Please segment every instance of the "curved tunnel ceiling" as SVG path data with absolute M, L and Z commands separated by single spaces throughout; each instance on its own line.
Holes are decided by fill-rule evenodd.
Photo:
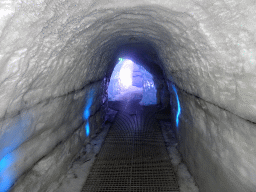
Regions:
M 162 64 L 160 58 L 159 60 L 158 55 L 156 51 L 151 44 L 145 42 L 131 42 L 133 41 L 139 41 L 134 37 L 130 37 L 129 40 L 131 43 L 125 44 L 118 47 L 113 57 L 113 63 L 117 63 L 119 58 L 129 59 L 138 64 L 143 66 L 146 69 L 153 75 L 159 78 L 160 79 L 162 79 L 164 75 L 162 70 L 161 68 Z M 110 71 L 109 75 L 110 73 L 111 75 L 111 71 L 113 71 L 112 66 L 111 64 Z
M 108 69 L 114 62 L 113 57 L 119 47 L 132 41 L 143 42 L 149 42 L 158 52 L 165 78 L 173 82 L 181 89 L 191 94 L 201 98 L 248 120 L 255 122 L 256 105 L 254 100 L 255 96 L 255 61 L 253 53 L 253 40 L 250 35 L 254 30 L 250 24 L 250 11 L 245 15 L 233 17 L 237 12 L 229 11 L 237 8 L 231 3 L 229 9 L 225 6 L 220 9 L 222 2 L 214 4 L 206 2 L 182 2 L 187 6 L 182 6 L 174 2 L 168 3 L 163 1 L 160 5 L 154 5 L 154 1 L 146 3 L 128 3 L 124 4 L 114 1 L 104 4 L 92 2 L 88 3 L 65 1 L 54 1 L 36 2 L 31 1 L 9 5 L 10 9 L 2 23 L 1 44 L 2 61 L 1 80 L 2 97 L 7 101 L 1 104 L 0 118 L 7 113 L 12 113 L 23 102 L 25 106 L 53 96 L 58 96 L 82 87 L 89 82 L 100 80 L 105 76 Z M 42 95 L 37 100 L 33 99 L 35 95 Z M 16 100 L 12 101 L 11 95 L 15 95 Z M 244 20 L 245 16 L 248 20 L 245 24 Z M 14 86 L 15 89 L 6 89 Z

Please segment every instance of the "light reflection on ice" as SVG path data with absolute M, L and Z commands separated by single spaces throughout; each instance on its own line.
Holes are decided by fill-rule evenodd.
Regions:
M 89 122 L 88 120 L 85 127 L 86 135 L 87 136 L 89 136 L 90 132 Z
M 16 173 L 13 169 L 13 165 L 18 159 L 18 157 L 15 157 L 12 152 L 13 151 L 21 145 L 28 137 L 30 133 L 29 130 L 29 126 L 31 123 L 32 119 L 32 115 L 28 113 L 22 113 L 21 115 L 16 117 L 17 118 L 9 119 L 7 123 L 0 128 L 7 131 L 4 132 L 4 134 L 0 135 L 0 192 L 4 192 L 9 190 L 9 189 L 12 185 L 15 179 L 15 175 Z
M 6 155 L 0 160 L 0 192 L 7 192 L 12 185 L 13 184 L 14 176 L 15 172 L 14 174 L 13 171 L 9 169 L 11 165 L 15 162 L 15 159 L 13 154 L 10 153 Z
M 178 128 L 179 122 L 179 116 L 181 112 L 179 98 L 177 92 L 177 91 L 174 85 L 172 85 L 174 91 L 176 96 L 177 101 L 178 109 L 176 117 L 176 125 Z
M 86 137 L 87 136 L 89 136 L 90 132 L 89 120 L 90 114 L 90 108 L 92 104 L 93 100 L 94 92 L 94 90 L 92 89 L 89 94 L 88 98 L 84 112 L 83 116 L 84 120 L 88 121 L 87 122 L 85 126 Z

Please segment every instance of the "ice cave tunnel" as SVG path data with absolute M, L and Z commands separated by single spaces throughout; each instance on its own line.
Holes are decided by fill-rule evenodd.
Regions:
M 102 126 L 105 122 L 108 109 L 108 87 L 113 70 L 120 58 L 127 58 L 138 64 L 151 74 L 156 87 L 156 103 L 170 106 L 172 126 L 176 128 L 178 141 L 178 148 L 187 167 L 201 192 L 256 192 L 256 36 L 256 1 L 224 0 L 143 0 L 139 1 L 129 0 L 124 1 L 110 0 L 2 0 L 0 4 L 0 129 L 0 191 L 43 191 L 55 191 L 76 156 L 84 146 L 88 147 L 92 139 L 103 131 Z

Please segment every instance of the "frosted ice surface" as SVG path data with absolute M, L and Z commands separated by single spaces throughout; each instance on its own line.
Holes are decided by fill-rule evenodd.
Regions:
M 142 99 L 140 103 L 143 105 L 150 105 L 155 104 L 157 103 L 156 94 L 156 90 L 152 75 L 148 72 L 142 67 L 140 67 L 141 72 L 143 76 L 143 95 Z
M 142 1 L 129 0 L 122 2 L 117 0 L 105 1 L 62 1 L 58 0 L 46 1 L 11 1 L 5 0 L 0 2 L 0 106 L 0 121 L 20 114 L 20 112 L 50 99 L 62 98 L 71 93 L 82 88 L 87 84 L 103 79 L 115 49 L 117 45 L 128 43 L 130 35 L 153 43 L 163 61 L 162 66 L 166 78 L 175 83 L 179 89 L 196 96 L 223 109 L 252 122 L 256 123 L 256 91 L 255 87 L 256 69 L 255 24 L 256 6 L 254 1 L 219 1 L 214 0 L 196 1 L 181 0 L 167 1 L 146 0 Z M 64 139 L 65 132 L 50 137 L 55 141 L 45 144 L 43 139 L 35 139 L 35 147 L 41 147 L 46 148 L 52 146 L 56 141 Z M 36 152 L 31 161 L 26 165 L 31 165 L 43 155 L 29 146 L 21 158 L 26 159 L 31 153 Z M 62 107 L 48 108 L 51 112 Z M 25 167 L 19 166 L 20 175 Z M 139 96 L 141 90 L 136 90 Z M 121 96 L 126 98 L 126 92 Z M 42 141 L 42 145 L 37 143 Z
M 253 8 L 255 4 L 248 4 L 249 9 L 242 5 L 242 2 L 228 2 L 229 10 L 221 0 L 214 3 L 203 1 L 196 2 L 192 1 L 143 1 L 139 2 L 132 0 L 121 3 L 115 0 L 106 2 L 91 1 L 86 3 L 78 1 L 51 1 L 46 4 L 42 1 L 16 2 L 6 0 L 1 2 L 1 32 L 5 35 L 1 36 L 1 59 L 3 63 L 1 76 L 7 81 L 1 84 L 1 99 L 6 102 L 1 102 L 0 117 L 4 115 L 12 100 L 23 94 L 43 88 L 40 92 L 35 92 L 27 100 L 33 100 L 37 94 L 37 102 L 54 94 L 56 96 L 70 92 L 74 87 L 79 88 L 83 83 L 103 76 L 111 49 L 104 49 L 103 41 L 107 46 L 113 43 L 121 43 L 116 37 L 134 34 L 142 29 L 145 33 L 145 38 L 154 42 L 162 58 L 167 78 L 171 78 L 179 87 L 208 101 L 216 104 L 244 118 L 255 121 L 256 104 L 254 100 L 256 93 L 252 91 L 256 68 L 255 58 L 254 33 L 255 29 L 252 24 L 255 12 Z M 136 8 L 127 15 L 123 16 L 118 12 L 125 7 L 132 7 L 143 4 L 143 7 Z M 131 31 L 122 29 L 132 28 L 131 18 L 139 25 Z M 104 56 L 106 63 L 102 61 L 94 55 L 100 55 L 105 50 Z M 241 85 L 238 90 L 240 94 L 233 94 L 238 86 L 229 86 L 234 83 Z M 244 78 L 250 72 L 250 79 Z M 87 69 L 92 58 L 92 66 Z M 217 82 L 223 82 L 221 88 Z M 243 12 L 243 18 L 238 15 Z M 239 73 L 245 76 L 233 75 Z M 98 24 L 92 25 L 96 20 Z M 9 89 L 4 88 L 5 83 Z M 150 9 L 145 5 L 151 5 Z M 11 66 L 17 66 L 10 70 Z M 23 79 L 23 83 L 17 83 Z M 231 99 L 231 95 L 237 97 Z M 154 20 L 148 19 L 153 16 Z M 16 86 L 15 90 L 10 87 Z M 209 16 L 207 9 L 211 12 Z M 17 14 L 13 14 L 16 9 Z M 106 20 L 101 18 L 111 18 Z M 108 30 L 104 30 L 107 26 Z M 89 61 L 85 63 L 81 61 Z

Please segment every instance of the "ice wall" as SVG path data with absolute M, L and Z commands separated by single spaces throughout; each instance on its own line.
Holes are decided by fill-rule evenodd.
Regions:
M 180 98 L 181 112 L 178 134 L 180 135 L 180 148 L 189 168 L 202 191 L 213 191 L 216 187 L 220 191 L 255 191 L 256 182 L 255 178 L 256 156 L 255 148 L 256 96 L 255 82 L 256 78 L 255 46 L 256 6 L 254 1 L 210 0 L 181 0 L 168 1 L 144 0 L 140 1 L 130 0 L 125 1 L 109 0 L 91 1 L 73 0 L 36 0 L 16 1 L 6 0 L 0 2 L 0 99 L 0 144 L 0 178 L 1 186 L 10 187 L 14 181 L 20 177 L 13 190 L 20 191 L 27 191 L 32 188 L 36 191 L 47 191 L 46 187 L 55 185 L 73 155 L 79 147 L 79 135 L 83 135 L 82 141 L 87 140 L 84 133 L 85 121 L 82 116 L 86 103 L 86 99 L 90 89 L 94 86 L 95 94 L 90 111 L 91 116 L 98 114 L 106 82 L 102 80 L 114 66 L 113 56 L 119 46 L 129 43 L 150 43 L 157 51 L 162 63 L 155 63 L 154 55 L 148 56 L 148 66 L 154 69 L 154 64 L 159 64 L 164 72 L 164 78 L 177 88 L 177 93 Z M 175 95 L 169 85 L 172 105 L 176 100 Z M 91 125 L 96 125 L 96 119 L 101 115 L 96 115 Z
M 148 72 L 142 67 L 140 66 L 139 68 L 142 74 L 143 80 L 143 96 L 141 102 L 140 100 L 140 104 L 145 105 L 150 105 L 157 104 L 156 93 L 155 84 L 152 75 Z
M 122 65 L 123 62 L 121 61 L 118 62 L 120 63 L 117 63 L 111 75 L 111 77 L 109 81 L 108 88 L 108 100 L 110 101 L 114 101 L 116 94 L 117 96 L 120 92 L 119 83 L 119 73 L 121 69 Z M 121 60 L 121 58 L 119 59 Z

